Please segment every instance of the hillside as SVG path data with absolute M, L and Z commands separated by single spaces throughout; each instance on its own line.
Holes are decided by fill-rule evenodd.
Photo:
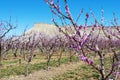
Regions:
M 46 24 L 41 23 L 37 24 L 33 24 L 35 25 L 25 33 L 27 34 L 34 33 L 40 33 L 45 34 L 51 37 L 55 36 L 55 35 L 59 34 L 58 28 L 55 26 L 51 24 Z
M 28 35 L 35 33 L 41 33 L 46 35 L 50 37 L 55 37 L 53 36 L 59 35 L 59 37 L 62 33 L 59 32 L 59 30 L 55 25 L 51 24 L 41 23 L 36 23 L 38 24 L 34 24 L 34 26 L 32 28 L 25 32 L 25 34 L 30 34 Z M 64 32 L 67 28 L 68 33 L 73 34 L 74 34 L 74 28 L 72 27 L 61 27 L 61 28 Z M 117 32 L 115 28 L 109 27 L 110 28 L 106 27 L 105 29 L 107 33 L 107 30 L 114 32 Z M 97 36 L 99 33 L 99 28 L 97 27 L 95 28 L 94 29 L 94 36 Z M 86 27 L 86 33 L 89 34 L 92 29 L 92 27 L 88 27 L 87 29 Z M 105 36 L 102 30 L 100 32 L 100 36 L 104 38 Z M 84 32 L 84 28 L 82 28 L 80 32 L 81 32 L 82 35 Z

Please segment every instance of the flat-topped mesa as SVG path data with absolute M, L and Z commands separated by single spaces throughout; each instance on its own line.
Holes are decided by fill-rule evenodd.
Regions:
M 56 28 L 56 26 L 52 24 L 41 23 L 37 23 L 33 25 L 35 26 L 32 28 L 37 29 L 47 29 L 52 28 Z
M 34 24 L 33 28 L 32 28 L 25 33 L 27 34 L 31 33 L 29 34 L 34 33 L 42 33 L 47 35 L 51 37 L 52 37 L 59 34 L 59 30 L 58 29 L 55 25 L 51 24 L 40 23 Z

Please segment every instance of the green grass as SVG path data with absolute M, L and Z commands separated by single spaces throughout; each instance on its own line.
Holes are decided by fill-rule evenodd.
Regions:
M 71 70 L 61 75 L 59 75 L 55 77 L 54 76 L 52 80 L 100 80 L 100 75 L 97 71 L 87 64 L 85 63 L 84 63 L 77 68 L 73 70 Z M 105 64 L 105 72 L 107 75 L 110 71 L 111 63 L 111 58 L 107 57 L 104 58 Z M 99 65 L 100 63 L 101 62 L 97 59 L 96 61 L 95 59 L 95 65 Z M 111 75 L 110 77 L 112 77 Z
M 65 73 L 61 75 L 59 75 L 53 78 L 52 80 L 97 80 L 101 77 L 100 76 L 97 71 L 95 71 L 92 67 L 85 64 L 83 64 L 77 68 L 73 70 L 68 71 Z M 19 65 L 17 64 L 13 66 L 8 66 L 8 67 L 4 69 L 0 69 L 0 78 L 12 76 L 10 75 L 25 75 L 25 69 L 26 65 L 25 64 Z M 46 62 L 37 62 L 39 63 L 30 64 L 29 67 L 29 73 L 31 73 L 35 71 L 38 71 L 42 69 L 47 69 L 47 67 Z M 107 74 L 110 70 L 109 71 L 111 64 L 107 64 L 111 62 L 110 59 L 111 58 L 106 57 L 105 60 L 105 64 L 106 72 Z M 50 66 L 53 67 L 57 67 L 58 65 L 58 63 L 56 59 L 52 59 L 50 62 Z M 65 64 L 69 62 L 69 57 L 65 58 L 62 58 L 61 60 L 61 64 Z M 16 60 L 11 60 L 13 61 L 3 62 L 5 64 L 11 64 L 18 63 L 18 61 Z M 73 62 L 77 62 L 78 61 L 78 57 L 74 56 L 72 59 Z M 100 64 L 99 60 L 95 60 L 95 64 L 98 65 L 96 64 Z M 40 59 L 38 58 L 37 58 L 35 59 Z
M 76 69 L 75 70 L 71 70 L 61 75 L 54 77 L 53 80 L 97 80 L 99 77 L 98 73 L 91 68 L 90 66 L 87 66 L 84 64 L 80 66 Z
M 10 61 L 2 61 L 2 65 L 10 64 L 8 65 L 13 64 L 20 62 L 17 60 L 14 60 Z
M 0 78 L 12 76 L 10 75 L 25 75 L 25 69 L 26 65 L 24 64 L 21 65 L 18 65 L 10 66 L 4 69 L 5 68 L 1 69 L 0 70 Z M 39 62 L 41 63 L 29 64 L 29 73 L 31 73 L 35 71 L 41 70 L 42 69 L 46 69 L 47 67 L 46 62 Z M 53 67 L 57 67 L 58 66 L 58 62 L 56 60 L 52 60 L 51 62 L 50 60 L 50 66 Z M 69 57 L 67 58 L 62 58 L 61 60 L 61 64 L 64 64 L 69 62 Z M 77 57 L 73 57 L 73 61 L 75 61 L 79 59 Z M 10 63 L 14 63 L 15 62 L 16 64 L 16 60 L 14 61 L 8 62 Z M 5 62 L 5 64 L 6 64 L 6 63 Z M 8 64 L 8 63 L 7 62 L 7 64 Z
M 0 78 L 7 76 L 13 75 L 17 75 L 24 74 L 25 69 L 25 65 L 21 65 L 23 66 L 19 66 L 15 67 L 16 66 L 12 67 L 8 67 L 7 69 L 0 69 Z

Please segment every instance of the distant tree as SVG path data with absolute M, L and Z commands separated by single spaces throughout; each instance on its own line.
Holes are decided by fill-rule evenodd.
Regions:
M 1 62 L 2 60 L 2 52 L 1 54 L 2 50 L 2 46 L 4 45 L 1 45 L 1 42 L 4 41 L 3 39 L 6 35 L 8 33 L 13 29 L 14 29 L 18 26 L 12 24 L 11 21 L 11 17 L 9 21 L 1 21 L 0 24 L 0 66 L 2 66 Z

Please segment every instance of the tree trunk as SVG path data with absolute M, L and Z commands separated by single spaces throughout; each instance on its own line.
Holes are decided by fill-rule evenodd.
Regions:
M 98 52 L 98 54 L 100 58 L 100 62 L 101 70 L 100 69 L 101 76 L 101 80 L 105 80 L 105 74 L 104 61 L 104 56 L 102 52 Z
M 70 49 L 70 62 L 72 62 L 72 54 Z
M 30 75 L 29 74 L 29 68 L 28 70 L 29 66 L 29 61 L 26 65 L 25 77 L 26 76 Z
M 60 50 L 60 55 L 58 59 L 58 63 L 59 67 L 61 64 L 60 60 L 61 62 L 62 52 Z
M 26 59 L 26 51 L 24 49 L 23 53 L 23 57 L 25 61 Z
M 18 48 L 16 48 L 13 54 L 16 59 L 17 56 L 17 54 L 16 56 Z
M 22 63 L 20 58 L 19 61 L 20 66 Z
M 51 51 L 48 55 L 47 64 L 47 69 L 48 69 L 51 57 L 52 57 L 53 53 Z

